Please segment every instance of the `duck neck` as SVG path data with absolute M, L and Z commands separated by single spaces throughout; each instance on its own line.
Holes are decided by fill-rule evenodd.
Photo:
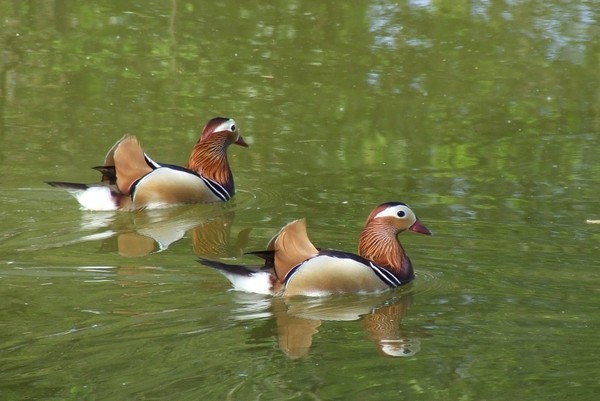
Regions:
M 232 172 L 229 166 L 226 152 L 228 144 L 226 136 L 215 135 L 199 140 L 194 147 L 191 154 L 186 168 L 202 176 L 217 182 L 224 187 L 230 192 L 233 192 L 234 185 Z
M 379 266 L 387 269 L 401 280 L 412 279 L 414 275 L 412 265 L 401 244 L 397 238 L 398 232 L 395 227 L 385 224 L 379 224 L 376 220 L 368 223 L 361 232 L 359 239 L 359 254 L 363 257 L 372 261 Z

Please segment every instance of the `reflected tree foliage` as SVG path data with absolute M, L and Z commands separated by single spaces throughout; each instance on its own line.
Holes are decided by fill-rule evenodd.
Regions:
M 442 194 L 431 202 L 452 203 L 459 197 L 478 196 L 468 188 L 477 186 L 479 192 L 502 193 L 508 198 L 547 196 L 562 189 L 546 187 L 560 175 L 566 188 L 580 184 L 577 179 L 599 164 L 597 147 L 600 127 L 599 65 L 598 12 L 593 1 L 514 2 L 496 1 L 449 2 L 430 0 L 391 1 L 377 0 L 356 3 L 288 1 L 270 3 L 221 1 L 206 3 L 179 0 L 138 2 L 91 2 L 72 0 L 58 0 L 50 2 L 2 2 L 0 10 L 3 16 L 2 111 L 5 126 L 17 134 L 25 121 L 39 129 L 28 131 L 34 150 L 41 154 L 45 146 L 59 147 L 64 151 L 77 148 L 83 134 L 95 146 L 103 137 L 131 131 L 151 134 L 149 141 L 174 151 L 182 140 L 194 141 L 199 122 L 214 114 L 232 115 L 244 122 L 244 128 L 262 142 L 247 157 L 252 165 L 288 164 L 309 173 L 334 167 L 349 170 L 340 186 L 352 188 L 365 187 L 365 169 L 369 184 L 385 189 L 398 182 L 382 175 L 393 166 L 394 176 L 420 171 L 418 192 Z M 290 148 L 290 143 L 306 146 L 304 154 L 273 154 L 272 148 Z M 18 149 L 12 136 L 2 138 L 7 148 Z M 415 183 L 405 178 L 399 187 L 412 187 Z M 11 155 L 6 162 L 19 162 L 19 155 Z

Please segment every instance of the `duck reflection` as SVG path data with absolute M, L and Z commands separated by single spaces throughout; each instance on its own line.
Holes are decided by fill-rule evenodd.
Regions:
M 349 295 L 319 298 L 296 297 L 267 299 L 263 297 L 254 304 L 255 308 L 252 311 L 250 299 L 245 295 L 237 300 L 245 306 L 237 312 L 243 312 L 245 318 L 254 318 L 264 316 L 265 312 L 265 301 L 270 300 L 269 308 L 275 319 L 279 348 L 291 358 L 299 358 L 308 355 L 314 336 L 323 322 L 330 321 L 349 321 L 362 320 L 364 329 L 383 355 L 395 357 L 409 357 L 420 351 L 420 340 L 410 331 L 402 328 L 401 322 L 412 303 L 412 294 L 391 294 L 387 293 L 378 295 Z
M 100 221 L 102 217 L 94 214 L 94 221 L 88 221 L 88 227 L 108 225 L 113 229 L 104 232 L 103 251 L 117 251 L 120 255 L 128 257 L 138 257 L 166 250 L 174 243 L 180 240 L 191 230 L 193 247 L 197 255 L 213 257 L 232 257 L 241 255 L 248 240 L 250 229 L 243 229 L 232 239 L 231 228 L 235 215 L 234 211 L 211 205 L 196 205 L 187 207 L 140 211 L 108 220 L 108 223 Z M 127 218 L 121 221 L 121 217 Z
M 241 229 L 233 240 L 231 233 L 231 226 L 234 218 L 233 211 L 224 215 L 208 220 L 201 224 L 194 227 L 192 231 L 192 237 L 193 249 L 196 255 L 201 256 L 214 258 L 225 257 L 238 257 L 242 256 L 248 241 L 251 228 Z

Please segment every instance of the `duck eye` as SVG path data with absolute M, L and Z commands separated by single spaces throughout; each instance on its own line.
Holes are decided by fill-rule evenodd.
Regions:
M 235 124 L 232 124 L 230 127 L 230 131 L 233 132 L 237 131 L 236 130 L 236 128 Z
M 402 210 L 401 210 L 397 212 L 397 216 L 400 218 L 402 218 L 406 216 L 406 212 Z

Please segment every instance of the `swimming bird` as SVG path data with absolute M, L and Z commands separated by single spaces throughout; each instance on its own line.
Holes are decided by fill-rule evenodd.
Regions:
M 101 183 L 90 184 L 50 181 L 49 185 L 65 189 L 77 199 L 83 209 L 92 210 L 135 210 L 145 208 L 161 208 L 180 204 L 217 202 L 230 200 L 235 192 L 233 176 L 227 158 L 227 148 L 232 144 L 248 147 L 238 130 L 237 125 L 233 119 L 224 117 L 217 117 L 212 119 L 205 125 L 199 138 L 192 151 L 187 164 L 183 166 L 156 162 L 144 152 L 138 139 L 131 135 L 125 135 L 109 150 L 102 166 L 93 167 L 102 173 Z
M 421 222 L 407 204 L 399 202 L 387 202 L 376 207 L 369 215 L 359 237 L 358 254 L 336 250 L 315 248 L 307 236 L 305 219 L 295 220 L 283 227 L 270 241 L 266 251 L 249 252 L 265 260 L 265 265 L 259 269 L 241 265 L 232 265 L 200 257 L 199 262 L 218 270 L 230 281 L 237 290 L 271 295 L 292 296 L 296 295 L 319 296 L 337 293 L 361 293 L 380 292 L 406 284 L 415 279 L 412 263 L 398 239 L 398 234 L 407 230 L 428 235 L 432 234 Z

